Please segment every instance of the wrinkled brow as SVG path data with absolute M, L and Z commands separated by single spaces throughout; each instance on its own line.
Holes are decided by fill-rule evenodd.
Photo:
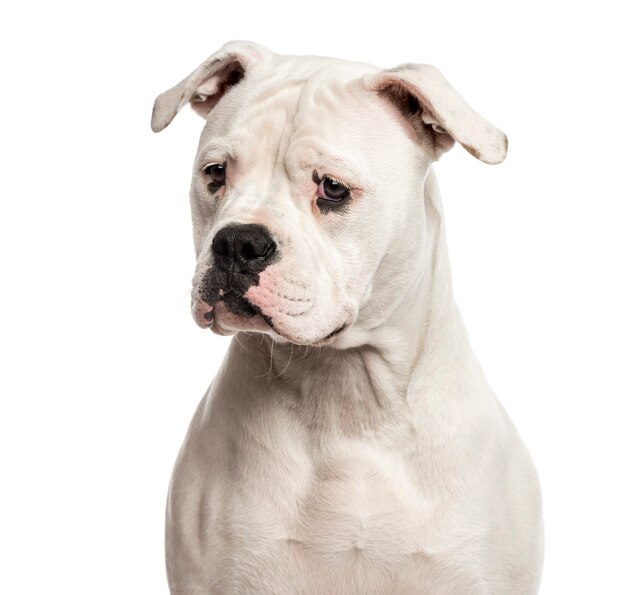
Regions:
M 199 150 L 197 157 L 198 162 L 200 162 L 208 159 L 217 161 L 236 160 L 238 153 L 238 148 L 241 142 L 239 138 L 233 137 L 213 138 L 204 146 Z
M 362 169 L 354 161 L 343 156 L 335 151 L 326 150 L 318 146 L 307 146 L 290 151 L 285 160 L 287 171 L 296 175 L 300 175 L 303 169 L 317 170 L 319 175 L 329 175 L 343 181 L 353 188 L 366 191 L 370 188 Z

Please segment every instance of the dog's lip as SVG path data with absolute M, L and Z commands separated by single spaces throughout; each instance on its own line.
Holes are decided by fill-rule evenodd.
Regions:
M 345 321 L 323 337 L 314 341 L 303 341 L 298 337 L 293 336 L 283 330 L 279 330 L 273 322 L 271 316 L 264 313 L 262 309 L 242 296 L 237 295 L 256 313 L 250 317 L 245 317 L 229 309 L 222 296 L 215 304 L 208 304 L 198 297 L 194 301 L 195 322 L 202 328 L 211 328 L 216 331 L 224 330 L 228 332 L 251 331 L 263 332 L 269 329 L 288 342 L 300 345 L 322 346 L 331 343 L 342 332 L 350 326 L 350 321 Z M 264 330 L 263 325 L 266 325 Z
M 214 318 L 214 306 L 205 302 L 199 298 L 194 300 L 192 306 L 195 322 L 202 328 L 209 328 L 213 322 Z
M 220 335 L 226 335 L 244 331 L 261 332 L 267 332 L 268 328 L 267 323 L 262 316 L 256 313 L 250 316 L 244 316 L 229 309 L 225 301 L 221 299 L 214 303 L 206 313 L 202 315 L 202 307 L 196 306 L 196 323 L 202 328 L 208 328 Z M 205 316 L 204 320 L 200 317 Z

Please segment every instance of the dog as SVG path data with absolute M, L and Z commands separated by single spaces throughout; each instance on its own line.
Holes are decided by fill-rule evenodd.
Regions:
M 197 324 L 218 334 L 235 336 L 219 371 L 195 413 L 174 468 L 168 494 L 165 541 L 168 581 L 172 595 L 241 594 L 322 595 L 526 595 L 538 592 L 543 556 L 543 524 L 540 486 L 530 455 L 486 380 L 472 351 L 453 297 L 441 201 L 432 164 L 456 142 L 481 161 L 494 165 L 506 158 L 507 137 L 472 109 L 434 66 L 406 63 L 390 69 L 328 57 L 279 55 L 252 41 L 233 41 L 225 45 L 178 84 L 156 98 L 151 129 L 161 132 L 187 103 L 206 120 L 199 142 L 190 193 L 196 264 L 192 285 L 192 312 Z

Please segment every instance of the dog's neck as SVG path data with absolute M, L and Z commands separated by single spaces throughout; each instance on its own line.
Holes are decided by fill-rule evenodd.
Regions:
M 441 205 L 436 181 L 431 171 L 426 181 L 423 198 L 426 211 L 424 267 L 416 273 L 411 288 L 386 311 L 385 322 L 367 330 L 367 340 L 357 347 L 338 349 L 334 347 L 311 347 L 276 343 L 266 335 L 239 333 L 230 349 L 243 358 L 254 358 L 265 366 L 265 373 L 254 382 L 269 382 L 276 384 L 273 394 L 292 400 L 289 409 L 299 411 L 318 429 L 334 428 L 349 433 L 359 433 L 390 423 L 414 409 L 414 403 L 420 384 L 437 382 L 441 374 L 446 374 L 445 362 L 451 362 L 458 368 L 460 359 L 471 353 L 463 325 L 454 302 Z

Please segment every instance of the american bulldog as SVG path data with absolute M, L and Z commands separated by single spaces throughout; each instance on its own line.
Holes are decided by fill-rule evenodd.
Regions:
M 540 489 L 532 461 L 512 423 L 489 386 L 471 347 L 453 296 L 442 209 L 433 163 L 457 141 L 474 157 L 492 165 L 504 160 L 507 150 L 507 136 L 474 111 L 434 66 L 406 63 L 390 69 L 328 57 L 280 55 L 252 42 L 230 41 L 155 102 L 151 129 L 161 132 L 187 102 L 205 119 L 194 166 L 190 193 L 197 264 L 192 289 L 192 310 L 197 324 L 221 335 L 235 335 L 219 372 L 196 411 L 174 468 L 167 503 L 166 554 L 169 583 L 172 595 L 243 594 L 322 595 L 526 595 L 538 592 L 542 562 L 542 521 Z

